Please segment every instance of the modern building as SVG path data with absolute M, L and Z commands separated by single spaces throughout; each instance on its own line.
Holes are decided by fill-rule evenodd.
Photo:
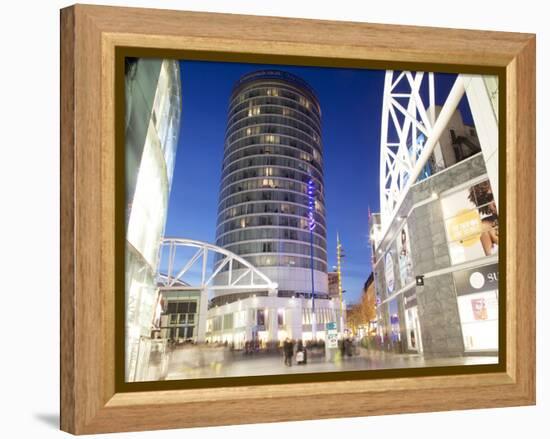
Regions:
M 327 256 L 323 164 L 323 150 L 321 138 L 321 109 L 315 93 L 305 81 L 289 73 L 275 70 L 262 70 L 245 75 L 236 83 L 230 98 L 220 189 L 216 236 L 216 244 L 244 258 L 279 286 L 277 290 L 251 293 L 247 292 L 217 291 L 211 301 L 207 329 L 207 338 L 224 340 L 258 338 L 264 341 L 276 341 L 288 336 L 298 339 L 324 338 L 325 323 L 339 321 L 337 313 L 339 305 L 329 298 L 327 271 Z M 240 276 L 238 267 L 225 267 L 216 276 L 218 283 L 225 283 L 228 275 Z M 310 234 L 310 217 L 316 226 Z M 234 317 L 219 317 L 225 314 L 241 313 Z M 307 193 L 313 187 L 312 195 Z
M 442 107 L 435 107 L 436 74 L 387 71 L 382 108 L 380 178 L 380 215 L 371 215 L 370 223 L 377 308 L 378 335 L 384 348 L 402 352 L 421 353 L 427 358 L 475 356 L 470 362 L 485 363 L 498 363 L 499 341 L 499 290 L 498 127 L 498 77 L 458 74 Z M 465 110 L 463 96 L 467 101 L 475 127 L 465 124 L 459 109 Z
M 498 215 L 482 154 L 478 153 L 412 186 L 396 215 L 396 219 L 377 245 L 374 261 L 375 286 L 378 304 L 377 310 L 378 334 L 397 351 L 423 353 L 425 357 L 454 357 L 468 355 L 498 355 Z
M 177 289 L 177 286 L 170 289 L 164 290 L 163 285 L 159 285 L 159 290 L 161 297 L 163 310 L 158 327 L 159 334 L 159 338 L 166 339 L 176 342 L 186 342 L 191 341 L 196 342 L 198 337 L 198 332 L 199 320 L 201 316 L 201 293 L 200 289 L 190 290 L 187 288 Z
M 178 139 L 181 107 L 180 66 L 176 61 L 141 58 L 127 58 L 125 78 L 126 104 L 125 138 L 126 176 L 126 290 L 126 337 L 125 364 L 127 381 L 138 381 L 152 379 L 148 365 L 151 354 L 156 348 L 155 341 L 151 338 L 154 320 L 158 318 L 160 310 L 156 277 L 160 242 L 164 232 L 169 194 Z
M 488 355 L 496 357 L 498 353 L 498 218 L 497 201 L 487 169 L 487 159 L 482 151 L 475 128 L 464 124 L 458 109 L 451 117 L 436 146 L 432 159 L 440 157 L 438 164 L 429 174 L 421 174 L 417 182 L 411 185 L 394 215 L 391 223 L 383 233 L 379 215 L 371 215 L 370 226 L 373 248 L 373 262 L 377 304 L 378 334 L 386 344 L 399 351 L 422 353 L 427 357 L 449 357 L 469 355 Z

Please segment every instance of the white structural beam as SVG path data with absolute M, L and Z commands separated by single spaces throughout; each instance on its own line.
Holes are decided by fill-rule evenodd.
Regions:
M 225 290 L 260 289 L 275 290 L 279 286 L 248 261 L 232 252 L 217 246 L 204 242 L 182 238 L 165 238 L 160 246 L 168 249 L 168 273 L 158 273 L 157 277 L 162 289 L 171 290 Z M 224 256 L 210 274 L 207 262 L 209 255 L 219 255 Z M 199 269 L 198 282 L 186 282 L 185 275 L 195 267 Z M 214 279 L 226 266 L 229 272 L 228 276 L 220 277 L 224 282 L 214 284 Z M 183 248 L 197 248 L 190 258 L 177 251 Z M 232 273 L 236 270 L 234 262 L 239 262 L 238 273 Z M 240 282 L 248 276 L 247 282 Z M 178 273 L 172 276 L 172 272 Z
M 206 333 L 206 319 L 208 304 L 208 291 L 232 292 L 230 291 L 268 291 L 270 295 L 277 291 L 278 285 L 246 260 L 239 256 L 223 248 L 204 242 L 182 238 L 166 238 L 162 241 L 160 255 L 163 256 L 163 249 L 167 250 L 167 273 L 162 273 L 159 268 L 157 275 L 157 280 L 160 292 L 181 291 L 200 291 L 199 302 L 199 317 L 197 325 L 197 342 L 204 342 Z M 209 255 L 222 257 L 213 270 L 209 273 L 208 260 Z M 228 268 L 228 276 L 221 276 L 214 284 L 214 280 L 224 268 Z M 197 249 L 190 256 L 181 251 L 184 249 Z M 199 275 L 195 271 L 191 277 L 183 278 L 193 269 L 200 270 Z M 235 269 L 235 261 L 239 263 L 238 273 L 233 273 Z
M 382 109 L 381 132 L 380 179 L 380 202 L 382 226 L 381 235 L 385 234 L 411 186 L 416 182 L 439 142 L 441 135 L 449 122 L 465 92 L 464 83 L 459 74 L 437 118 L 435 116 L 435 87 L 433 73 L 412 72 L 400 72 L 394 80 L 395 71 L 386 71 Z M 422 83 L 427 79 L 427 96 L 429 105 L 427 109 L 422 100 Z
M 435 161 L 436 173 L 442 159 L 441 149 L 437 147 L 441 137 L 464 94 L 466 94 L 472 115 L 495 200 L 498 208 L 498 172 L 498 77 L 482 75 L 458 75 L 437 117 L 435 97 L 436 84 L 433 73 L 403 71 L 398 74 L 393 71 L 386 71 L 381 122 L 380 187 L 381 227 L 374 241 L 378 241 L 386 232 L 411 186 L 416 182 L 431 158 Z

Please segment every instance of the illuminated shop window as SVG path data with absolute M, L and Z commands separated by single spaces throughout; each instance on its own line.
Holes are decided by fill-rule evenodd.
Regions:
M 498 291 L 489 291 L 480 293 L 464 295 L 458 297 L 458 304 L 465 349 L 467 351 L 494 351 L 498 350 Z

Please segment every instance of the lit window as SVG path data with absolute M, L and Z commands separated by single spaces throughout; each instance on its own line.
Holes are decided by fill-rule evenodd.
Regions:
M 261 112 L 260 106 L 254 106 L 250 105 L 248 112 L 248 116 L 250 117 L 251 116 L 259 115 Z
M 268 89 L 267 90 L 267 95 L 270 96 L 278 96 L 278 89 L 276 88 L 270 88 Z

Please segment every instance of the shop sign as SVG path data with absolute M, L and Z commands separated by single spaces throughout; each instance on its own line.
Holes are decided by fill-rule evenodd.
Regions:
M 498 290 L 499 284 L 499 276 L 498 263 L 484 266 L 471 269 L 458 271 L 453 273 L 457 294 L 458 295 L 462 295 L 475 293 L 494 290 Z
M 337 327 L 336 322 L 330 322 L 326 324 L 327 334 L 327 348 L 332 349 L 334 349 L 338 347 L 338 338 Z

